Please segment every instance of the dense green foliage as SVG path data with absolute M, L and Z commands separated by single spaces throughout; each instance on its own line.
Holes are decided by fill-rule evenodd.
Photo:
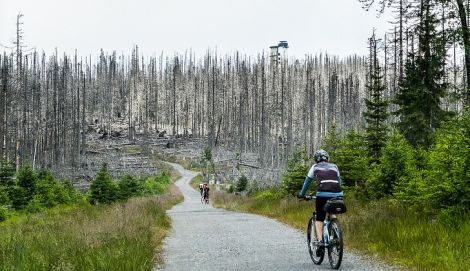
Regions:
M 394 194 L 396 187 L 400 184 L 406 183 L 412 179 L 416 173 L 415 151 L 412 147 L 401 134 L 395 133 L 390 136 L 388 141 L 383 150 L 382 156 L 380 158 L 380 165 L 372 168 L 370 177 L 367 181 L 367 193 L 370 198 L 377 199 L 390 196 Z
M 92 182 L 90 186 L 90 203 L 94 204 L 99 203 L 110 203 L 116 201 L 118 198 L 119 188 L 117 184 L 109 173 L 107 168 L 107 164 L 103 164 L 100 169 L 96 178 Z
M 148 176 L 142 176 L 137 179 L 133 176 L 128 175 L 124 175 L 118 183 L 112 178 L 107 169 L 107 165 L 103 164 L 95 179 L 92 182 L 90 186 L 90 194 L 89 201 L 93 204 L 101 203 L 108 204 L 120 200 L 126 200 L 132 197 L 144 195 L 159 194 L 163 193 L 167 188 L 171 182 L 171 178 L 170 174 L 164 171 L 154 177 Z
M 59 205 L 64 206 L 72 206 L 86 201 L 86 197 L 78 191 L 68 182 L 60 181 L 55 179 L 50 171 L 46 170 L 35 171 L 28 165 L 21 167 L 17 175 L 14 166 L 10 163 L 3 161 L 0 168 L 0 222 L 5 220 L 16 213 L 37 213 L 54 207 Z M 108 204 L 119 200 L 125 201 L 132 197 L 156 194 L 162 194 L 169 186 L 171 182 L 171 175 L 164 171 L 155 176 L 142 176 L 138 178 L 134 176 L 128 175 L 122 176 L 119 182 L 114 181 L 108 171 L 106 164 L 103 164 L 97 175 L 91 183 L 88 195 L 88 201 L 93 204 L 101 203 Z
M 312 159 L 308 157 L 305 149 L 299 150 L 294 153 L 292 158 L 288 160 L 286 171 L 282 177 L 282 181 L 281 185 L 284 192 L 289 195 L 296 195 L 301 189 L 308 171 L 312 164 Z M 310 186 L 315 188 L 315 185 Z
M 339 136 L 334 132 L 329 133 L 328 144 L 336 146 L 334 151 L 330 156 L 330 160 L 338 165 L 344 182 L 347 186 L 352 186 L 362 200 L 372 200 L 386 198 L 405 204 L 419 212 L 448 220 L 470 211 L 470 112 L 464 112 L 462 116 L 456 117 L 442 125 L 433 136 L 434 140 L 429 149 L 419 148 L 414 147 L 401 133 L 395 131 L 388 136 L 386 143 L 382 149 L 379 162 L 369 165 L 372 158 L 369 154 L 364 134 L 353 130 Z M 288 165 L 283 181 L 283 187 L 290 187 L 296 176 L 300 177 L 305 175 L 308 170 L 300 159 L 292 159 Z M 292 192 L 301 185 L 296 184 L 292 188 Z
M 361 134 L 355 130 L 349 130 L 346 134 L 339 138 L 337 150 L 332 157 L 330 154 L 330 161 L 335 163 L 341 165 L 340 172 L 343 184 L 350 185 L 355 185 L 359 183 L 363 183 L 368 175 L 367 173 L 369 169 L 369 158 L 371 158 L 368 153 L 367 143 L 363 134 Z
M 27 212 L 32 213 L 41 211 L 44 209 L 51 208 L 60 204 L 74 204 L 83 201 L 83 195 L 75 190 L 69 183 L 56 180 L 50 171 L 46 170 L 35 171 L 28 165 L 21 167 L 17 175 L 12 164 L 5 161 L 1 163 L 0 172 L 0 205 L 2 216 L 1 220 L 5 220 L 10 212 L 16 211 L 21 212 Z
M 435 143 L 429 151 L 425 152 L 420 161 L 421 166 L 415 167 L 415 177 L 407 182 L 403 183 L 396 195 L 399 199 L 412 204 L 420 209 L 430 213 L 435 213 L 438 209 L 441 215 L 446 216 L 450 214 L 457 217 L 463 213 L 470 212 L 470 112 L 467 112 L 460 117 L 443 125 L 443 127 L 437 131 Z
M 139 179 L 140 185 L 139 183 L 139 188 L 142 194 L 145 195 L 156 194 L 160 194 L 164 192 L 170 184 L 171 183 L 171 179 L 170 174 L 167 174 L 169 173 L 163 171 L 163 172 L 154 177 L 142 177 Z
M 247 187 L 248 183 L 248 178 L 244 175 L 242 175 L 238 180 L 236 184 L 235 191 L 240 192 L 245 191 Z
M 139 185 L 139 183 L 135 177 L 131 175 L 125 175 L 123 176 L 122 176 L 119 183 L 118 182 L 119 190 L 119 199 L 126 200 L 130 198 L 135 196 L 139 196 L 141 193 Z

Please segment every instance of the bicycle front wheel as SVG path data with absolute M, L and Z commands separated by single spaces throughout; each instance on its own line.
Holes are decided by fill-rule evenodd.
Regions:
M 316 230 L 315 223 L 315 216 L 314 216 L 312 217 L 311 217 L 308 223 L 307 232 L 307 236 L 308 250 L 311 258 L 314 264 L 319 265 L 321 264 L 324 258 L 324 253 L 318 253 L 318 255 L 316 251 L 320 249 L 318 245 Z
M 330 264 L 333 269 L 339 269 L 340 266 L 342 261 L 343 253 L 343 235 L 340 223 L 335 218 L 330 224 L 328 228 L 328 232 L 330 237 L 330 244 L 328 247 L 328 256 Z

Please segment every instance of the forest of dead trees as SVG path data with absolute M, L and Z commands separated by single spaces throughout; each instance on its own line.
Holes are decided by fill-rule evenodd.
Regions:
M 56 52 L 52 55 L 24 49 L 19 15 L 15 48 L 5 50 L 0 56 L 0 158 L 13 161 L 18 165 L 27 162 L 37 167 L 50 167 L 54 165 L 68 165 L 77 166 L 82 162 L 87 143 L 87 133 L 97 126 L 110 137 L 114 131 L 126 135 L 130 141 L 154 137 L 164 130 L 169 138 L 181 137 L 204 138 L 209 146 L 222 146 L 240 152 L 258 152 L 260 165 L 281 166 L 295 149 L 305 146 L 309 154 L 318 147 L 331 124 L 335 123 L 340 131 L 363 128 L 364 99 L 369 95 L 366 89 L 372 68 L 370 56 L 353 56 L 341 58 L 324 54 L 306 56 L 300 59 L 288 57 L 288 53 L 273 57 L 266 53 L 248 57 L 238 52 L 231 55 L 219 55 L 209 50 L 201 58 L 190 52 L 169 56 L 163 55 L 147 57 L 141 54 L 138 47 L 134 46 L 131 56 L 101 51 L 98 57 L 60 54 Z M 414 20 L 403 17 L 377 44 L 374 50 L 379 55 L 385 89 L 384 97 L 391 100 L 396 94 L 403 76 L 403 68 L 408 56 L 418 50 Z M 467 82 L 462 46 L 457 31 L 453 35 L 445 33 L 446 66 L 444 80 L 449 84 L 448 91 L 455 94 L 442 100 L 442 107 L 459 112 L 463 107 L 462 93 Z M 118 121 L 127 123 L 126 131 L 116 131 L 114 125 Z M 446 19 L 446 9 L 435 8 L 435 13 Z M 444 30 L 452 23 L 450 19 L 441 23 Z
M 48 56 L 34 52 L 17 59 L 14 53 L 5 53 L 0 57 L 2 70 L 1 91 L 1 112 L 2 126 L 0 130 L 2 141 L 1 156 L 20 163 L 26 161 L 43 166 L 54 164 L 78 163 L 86 142 L 85 134 L 91 125 L 97 125 L 111 135 L 115 121 L 126 120 L 128 128 L 125 132 L 131 141 L 138 136 L 145 138 L 166 129 L 168 137 L 183 137 L 206 138 L 210 146 L 222 145 L 240 152 L 252 151 L 266 154 L 261 158 L 264 163 L 277 164 L 287 157 L 294 148 L 306 144 L 312 149 L 326 132 L 328 124 L 334 121 L 344 129 L 356 127 L 361 123 L 361 101 L 364 96 L 364 84 L 366 61 L 364 57 L 351 57 L 344 60 L 327 56 L 309 56 L 305 60 L 281 59 L 278 63 L 271 61 L 269 56 L 261 54 L 256 58 L 238 55 L 220 57 L 208 52 L 202 59 L 196 59 L 191 53 L 172 57 L 152 57 L 146 60 L 135 47 L 130 57 L 101 53 L 98 59 L 63 56 Z

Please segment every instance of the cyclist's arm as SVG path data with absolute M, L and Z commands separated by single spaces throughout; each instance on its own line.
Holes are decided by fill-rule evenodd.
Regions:
M 304 181 L 303 187 L 298 196 L 300 197 L 304 197 L 313 179 L 314 175 L 314 167 L 316 166 L 312 166 L 309 171 Z
M 299 197 L 304 197 L 313 179 L 308 176 L 306 176 L 302 189 L 299 194 Z

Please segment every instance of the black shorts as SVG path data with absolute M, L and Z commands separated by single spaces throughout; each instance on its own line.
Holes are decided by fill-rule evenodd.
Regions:
M 316 197 L 316 221 L 319 221 L 323 222 L 324 221 L 326 216 L 326 212 L 322 209 L 324 209 L 324 206 L 328 200 L 333 198 L 335 197 Z

